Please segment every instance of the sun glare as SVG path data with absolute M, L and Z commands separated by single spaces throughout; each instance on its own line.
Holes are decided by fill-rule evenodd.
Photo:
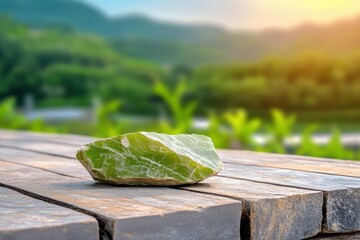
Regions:
M 325 0 L 319 0 L 315 1 L 301 1 L 301 3 L 299 3 L 304 5 L 304 7 L 315 10 L 322 10 L 335 11 L 341 9 L 350 9 L 353 4 L 352 5 L 351 1 L 347 1 L 331 0 L 333 1 Z
M 360 1 L 356 0 L 294 0 L 290 1 L 284 0 L 259 0 L 252 2 L 252 13 L 250 16 L 251 19 L 247 19 L 247 23 L 254 29 L 265 29 L 270 27 L 281 28 L 290 28 L 304 23 L 327 24 L 342 19 L 353 18 L 360 15 Z

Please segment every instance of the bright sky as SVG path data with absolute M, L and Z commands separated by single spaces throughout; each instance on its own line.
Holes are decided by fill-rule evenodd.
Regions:
M 113 16 L 137 13 L 144 14 L 157 19 L 161 20 L 185 23 L 211 23 L 225 26 L 231 29 L 244 29 L 259 30 L 267 28 L 287 28 L 307 22 L 326 23 L 345 18 L 360 16 L 360 0 L 83 0 L 97 6 L 109 15 Z

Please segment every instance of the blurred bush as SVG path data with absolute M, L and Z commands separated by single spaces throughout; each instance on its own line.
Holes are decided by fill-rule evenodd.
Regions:
M 318 128 L 311 124 L 315 120 L 327 121 L 332 120 L 337 121 L 346 115 L 348 120 L 357 123 L 360 119 L 360 54 L 336 59 L 327 58 L 314 54 L 305 54 L 288 59 L 275 58 L 253 63 L 218 66 L 163 66 L 137 59 L 131 59 L 118 53 L 109 42 L 97 36 L 83 35 L 62 29 L 44 30 L 30 29 L 7 18 L 0 17 L 0 128 L 44 131 L 72 132 L 103 137 L 107 137 L 131 131 L 139 131 L 150 130 L 174 134 L 197 132 L 209 135 L 217 147 L 226 148 L 236 148 L 284 153 L 289 151 L 285 142 L 303 120 L 311 125 L 303 128 L 301 144 L 291 152 L 307 155 L 349 159 L 360 158 L 359 154 L 342 147 L 339 130 L 332 130 L 332 139 L 324 146 L 318 146 L 312 140 L 311 136 Z M 89 106 L 93 97 L 101 98 L 103 103 L 96 112 L 95 121 L 63 123 L 59 125 L 50 125 L 40 120 L 29 121 L 21 114 L 15 110 L 27 94 L 34 96 L 36 107 L 77 106 Z M 165 114 L 160 122 L 138 123 L 119 119 L 118 113 L 158 116 L 159 109 L 163 109 Z M 210 124 L 204 129 L 193 129 L 194 116 L 205 116 Z M 254 136 L 257 132 L 266 135 L 266 142 L 262 144 L 256 143 Z M 323 111 L 327 111 L 328 115 L 321 115 Z M 283 110 L 271 110 L 275 107 Z M 255 118 L 253 112 L 259 113 Z M 298 114 L 287 114 L 292 111 Z M 309 114 L 302 113 L 311 110 Z
M 219 66 L 207 66 L 199 68 L 195 71 L 193 81 L 197 86 L 195 91 L 197 92 L 200 100 L 200 105 L 206 107 L 213 107 L 220 109 L 224 107 L 231 108 L 241 106 L 248 109 L 257 110 L 269 109 L 276 107 L 285 110 L 299 112 L 306 110 L 321 111 L 352 109 L 359 109 L 360 105 L 360 56 L 340 59 L 322 58 L 321 56 L 306 54 L 287 59 L 271 59 L 261 62 L 250 64 Z
M 190 107 L 186 107 L 187 111 L 179 110 L 175 111 L 171 111 L 170 119 L 159 124 L 155 123 L 148 128 L 152 131 L 161 132 L 170 134 L 187 133 L 191 133 L 196 132 L 201 134 L 205 134 L 211 137 L 216 147 L 221 148 L 232 148 L 281 153 L 287 153 L 285 139 L 291 135 L 291 124 L 294 124 L 295 116 L 287 116 L 279 110 L 273 110 L 274 122 L 269 125 L 265 124 L 264 128 L 268 129 L 267 140 L 262 144 L 256 143 L 254 136 L 261 127 L 262 122 L 258 119 L 247 119 L 247 112 L 243 109 L 238 109 L 237 111 L 227 112 L 221 117 L 213 113 L 209 114 L 209 125 L 205 130 L 193 129 L 190 124 L 194 118 Z M 316 128 L 316 125 L 311 125 L 303 132 L 300 143 L 290 152 L 302 155 L 343 159 L 360 160 L 360 153 L 345 148 L 342 144 L 339 131 L 335 129 L 330 140 L 325 146 L 321 146 L 314 143 L 311 137 Z M 121 105 L 121 101 L 113 101 L 102 105 L 97 111 L 95 122 L 91 124 L 83 134 L 92 135 L 98 137 L 109 137 L 132 131 L 142 131 L 146 130 L 143 125 L 136 125 L 129 122 L 116 120 L 114 116 L 118 111 Z M 14 99 L 8 99 L 0 103 L 0 128 L 13 129 L 21 129 L 35 131 L 52 132 L 56 131 L 61 132 L 74 132 L 66 124 L 56 127 L 48 127 L 42 120 L 27 121 L 24 116 L 16 112 Z M 171 109 L 170 104 L 180 105 L 179 98 L 182 94 L 178 94 L 176 98 L 171 94 L 172 102 L 168 99 L 164 98 L 164 103 Z M 176 118 L 181 119 L 178 114 L 186 116 L 187 123 L 177 122 Z M 170 93 L 169 89 L 164 88 L 161 90 L 156 90 L 164 93 Z
M 105 40 L 95 36 L 83 35 L 55 30 L 38 31 L 29 29 L 4 17 L 0 17 L 0 75 L 1 79 L 0 90 L 0 100 L 13 95 L 16 99 L 18 105 L 23 97 L 28 94 L 33 95 L 38 106 L 70 105 L 88 106 L 93 96 L 101 97 L 105 101 L 121 98 L 125 100 L 122 107 L 125 112 L 147 114 L 156 112 L 156 107 L 148 101 L 152 94 L 152 79 L 162 77 L 163 71 L 156 65 L 139 60 L 133 60 L 117 55 Z
M 38 131 L 53 132 L 54 130 L 53 128 L 45 125 L 42 119 L 37 119 L 32 121 L 28 121 L 25 117 L 25 116 L 17 112 L 15 108 L 15 99 L 13 98 L 9 98 L 0 102 L 0 128 L 9 129 L 19 129 L 19 130 L 23 129 L 33 131 Z
M 185 105 L 183 102 L 183 98 L 186 91 L 186 87 L 183 81 L 178 84 L 174 91 L 171 91 L 165 84 L 160 81 L 156 81 L 154 90 L 155 94 L 159 95 L 162 99 L 166 105 L 171 115 L 171 119 L 164 119 L 160 121 L 160 131 L 173 134 L 178 134 L 188 132 L 192 126 L 193 116 L 197 103 L 193 101 Z

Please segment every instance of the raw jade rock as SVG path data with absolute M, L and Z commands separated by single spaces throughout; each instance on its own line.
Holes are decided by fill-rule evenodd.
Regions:
M 174 135 L 170 135 L 148 132 L 136 132 L 96 141 L 81 147 L 76 154 L 77 159 L 81 162 L 95 180 L 106 183 L 124 185 L 147 185 L 170 186 L 188 184 L 193 184 L 203 180 L 217 173 L 222 170 L 223 165 L 216 152 L 211 139 L 205 136 L 193 134 L 189 135 L 185 134 Z

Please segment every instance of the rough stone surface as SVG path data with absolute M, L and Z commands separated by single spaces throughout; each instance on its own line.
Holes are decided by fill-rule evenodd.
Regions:
M 82 146 L 78 151 L 76 155 L 77 158 L 89 172 L 95 180 L 107 183 L 125 185 L 156 185 L 165 186 L 191 184 L 201 181 L 219 172 L 223 166 L 215 150 L 211 139 L 205 136 L 193 134 L 189 135 L 187 134 L 171 135 L 155 133 L 142 132 L 126 134 L 116 137 L 99 140 L 93 143 Z
M 243 201 L 243 207 L 241 229 L 241 235 L 242 239 L 270 239 L 302 239 L 314 236 L 319 233 L 321 229 L 323 196 L 321 192 L 285 187 L 234 179 L 219 177 L 212 177 L 196 185 L 186 186 L 181 188 L 204 193 L 214 194 L 229 197 Z
M 98 224 L 95 218 L 72 210 L 29 197 L 12 190 L 0 187 L 0 239 L 3 240 L 7 239 L 12 240 L 40 240 L 38 239 L 47 240 L 71 240 L 76 239 L 91 240 L 95 240 L 99 239 L 99 235 Z
M 201 239 L 239 239 L 240 232 L 241 202 L 227 198 L 167 188 L 119 187 L 97 183 L 90 181 L 68 177 L 46 171 L 17 164 L 0 161 L 0 184 L 23 190 L 37 196 L 65 206 L 75 208 L 95 216 L 101 223 L 102 237 L 113 239 Z
M 356 178 L 323 174 L 284 169 L 234 164 L 226 164 L 223 172 L 219 175 L 227 177 L 236 178 L 281 185 L 286 186 L 323 191 L 324 195 L 324 213 L 323 232 L 345 232 L 360 231 L 360 179 Z

